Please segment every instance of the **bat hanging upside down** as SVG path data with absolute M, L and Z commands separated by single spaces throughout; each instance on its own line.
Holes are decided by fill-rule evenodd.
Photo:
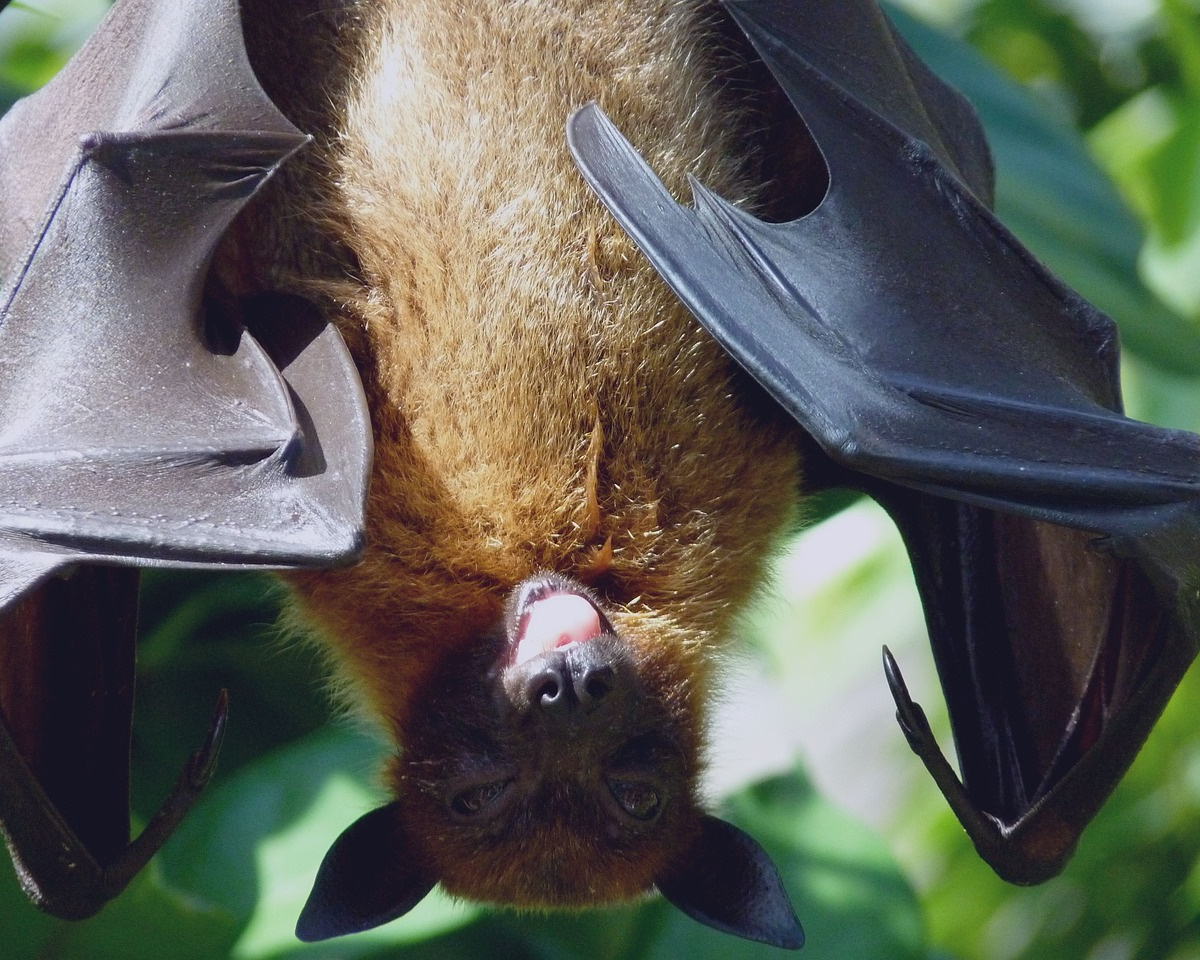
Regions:
M 286 237 L 294 263 L 276 263 L 281 246 L 259 244 L 252 209 L 241 254 L 267 283 L 324 302 L 350 345 L 368 397 L 375 440 L 365 555 L 353 568 L 292 575 L 298 603 L 324 634 L 346 701 L 381 722 L 398 749 L 387 778 L 396 801 L 355 823 L 328 857 L 298 931 L 308 939 L 364 928 L 405 912 L 437 882 L 453 895 L 532 908 L 573 907 L 634 898 L 656 887 L 687 912 L 720 928 L 794 947 L 803 939 L 773 866 L 750 837 L 703 812 L 697 792 L 713 660 L 795 513 L 799 432 L 695 321 L 596 198 L 573 163 L 562 130 L 573 108 L 598 99 L 681 189 L 689 172 L 753 204 L 771 144 L 763 121 L 767 97 L 750 91 L 744 40 L 713 3 L 630 0 L 456 5 L 386 0 L 351 7 L 352 22 L 330 17 L 334 111 L 307 157 L 264 191 L 262 217 L 285 228 L 300 219 L 320 236 Z M 292 77 L 272 92 L 286 113 Z M 312 249 L 331 250 L 330 259 L 312 270 Z
M 60 917 L 95 913 L 167 837 L 210 775 L 224 713 L 159 817 L 129 845 L 127 775 L 132 659 L 132 581 L 108 568 L 143 564 L 288 568 L 297 608 L 319 636 L 344 703 L 384 728 L 397 747 L 387 775 L 394 800 L 350 825 L 326 856 L 297 932 L 313 940 L 366 929 L 406 913 L 438 883 L 454 895 L 536 909 L 613 902 L 657 890 L 691 916 L 721 930 L 791 948 L 804 939 L 775 867 L 754 839 L 703 811 L 697 792 L 714 661 L 798 511 L 799 484 L 862 488 L 890 510 L 908 544 L 954 729 L 963 779 L 949 767 L 889 655 L 884 659 L 902 727 L 984 857 L 1006 878 L 1033 883 L 1056 873 L 1138 749 L 1196 650 L 1200 605 L 1200 439 L 1121 416 L 1113 325 L 1046 272 L 991 215 L 992 163 L 974 111 L 918 61 L 872 0 L 484 0 L 468 5 L 412 0 L 121 0 L 95 37 L 48 88 L 17 105 L 0 126 L 0 165 L 10 172 L 0 224 L 0 268 L 9 279 L 0 338 L 0 604 L 24 598 L 5 627 L 0 690 L 0 821 L 26 892 Z M 106 759 L 82 780 L 40 728 L 69 705 L 45 672 L 59 660 L 13 667 L 17 650 L 47 651 L 62 634 L 92 649 L 116 679 L 81 698 L 108 711 L 66 725 L 104 741 Z M 102 670 L 77 654 L 90 691 Z M 49 575 L 83 560 L 68 582 Z

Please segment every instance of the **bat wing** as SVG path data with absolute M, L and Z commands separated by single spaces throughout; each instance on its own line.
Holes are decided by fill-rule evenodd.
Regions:
M 355 368 L 336 330 L 299 298 L 268 294 L 237 304 L 236 317 L 203 295 L 210 262 L 224 231 L 267 178 L 307 141 L 264 94 L 246 58 L 238 0 L 121 0 L 81 51 L 46 88 L 18 103 L 0 122 L 0 268 L 6 285 L 0 305 L 0 608 L 9 608 L 0 663 L 14 679 L 0 686 L 8 726 L 0 724 L 0 821 L 23 884 L 33 900 L 59 916 L 89 916 L 122 888 L 177 824 L 211 773 L 224 721 L 221 704 L 207 743 L 194 757 L 164 809 L 128 847 L 128 763 L 137 579 L 106 565 L 269 567 L 350 563 L 361 549 L 371 444 L 367 411 Z M 49 575 L 79 562 L 101 565 L 62 581 Z M 70 657 L 47 655 L 69 643 Z M 40 655 L 22 662 L 23 648 Z
M 0 124 L 0 157 L 9 187 L 2 194 L 0 259 L 8 284 L 0 312 L 0 603 L 15 596 L 51 568 L 82 558 L 129 564 L 326 565 L 352 560 L 361 546 L 363 504 L 370 447 L 367 414 L 356 372 L 336 332 L 295 304 L 291 318 L 277 298 L 243 329 L 202 309 L 204 282 L 214 249 L 228 225 L 269 175 L 306 141 L 263 94 L 245 57 L 237 1 L 123 0 L 69 65 L 45 89 L 17 104 Z
M 910 552 L 959 754 L 962 782 L 944 760 L 889 655 L 885 658 L 901 724 L 983 855 L 1003 877 L 1032 883 L 1059 872 L 1082 831 L 1124 773 L 1196 652 L 1200 575 L 1200 437 L 1141 424 L 1122 416 L 1117 373 L 1118 346 L 1114 324 L 1049 274 L 991 214 L 992 174 L 986 142 L 971 108 L 918 61 L 872 0 L 727 0 L 726 5 L 765 61 L 819 148 L 828 176 L 828 191 L 814 211 L 789 223 L 765 223 L 694 183 L 694 208 L 681 207 L 596 106 L 583 108 L 569 122 L 569 141 L 581 169 L 601 198 L 700 321 L 811 435 L 845 482 L 875 495 L 896 520 Z

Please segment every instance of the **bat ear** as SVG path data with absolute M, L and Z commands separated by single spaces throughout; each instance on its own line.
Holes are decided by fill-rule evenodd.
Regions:
M 688 916 L 710 927 L 748 939 L 787 949 L 799 949 L 804 944 L 804 933 L 784 888 L 777 868 L 764 849 L 749 835 L 725 821 L 706 815 L 701 818 L 701 832 L 692 847 L 656 885 L 664 897 Z
M 313 888 L 297 922 L 296 935 L 301 941 L 312 942 L 371 929 L 397 918 L 411 910 L 429 893 L 437 881 L 424 866 L 403 835 L 398 802 L 393 802 L 361 817 L 343 832 L 328 851 L 319 868 Z

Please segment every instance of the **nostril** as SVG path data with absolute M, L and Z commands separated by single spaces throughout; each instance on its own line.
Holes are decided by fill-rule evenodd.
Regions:
M 544 655 L 532 664 L 536 669 L 512 668 L 523 674 L 512 692 L 514 704 L 522 714 L 539 717 L 543 721 L 557 724 L 582 719 L 585 715 L 600 714 L 615 701 L 620 700 L 623 674 L 620 663 L 607 656 L 585 656 L 576 651 L 571 656 L 560 651 Z
M 527 700 L 530 706 L 545 712 L 558 712 L 567 707 L 570 695 L 567 689 L 567 681 L 554 669 L 548 668 L 539 671 L 526 682 L 525 689 Z
M 560 699 L 562 695 L 562 689 L 561 685 L 556 678 L 544 678 L 535 692 L 535 700 L 545 706 L 551 705 L 556 701 Z
M 611 692 L 615 684 L 615 670 L 610 666 L 605 665 L 588 669 L 583 678 L 581 699 L 586 703 L 597 703 L 605 699 Z

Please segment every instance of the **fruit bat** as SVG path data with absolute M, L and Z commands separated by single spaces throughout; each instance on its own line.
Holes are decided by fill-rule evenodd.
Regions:
M 575 906 L 659 891 L 701 923 L 786 947 L 803 939 L 774 867 L 753 839 L 703 811 L 696 792 L 711 661 L 795 512 L 796 483 L 860 487 L 894 516 L 911 553 L 958 747 L 961 781 L 941 754 L 889 655 L 884 658 L 902 727 L 986 859 L 1005 877 L 1027 883 L 1053 874 L 1124 771 L 1195 653 L 1197 439 L 1121 416 L 1113 325 L 1045 272 L 990 215 L 991 160 L 973 111 L 920 64 L 872 0 L 730 0 L 726 3 L 565 2 L 550 10 L 491 3 L 465 13 L 420 0 L 340 3 L 122 0 L 87 46 L 47 89 L 16 106 L 0 127 L 5 179 L 0 258 L 7 286 L 0 328 L 7 505 L 3 514 L 5 626 L 0 820 L 24 886 L 36 903 L 64 917 L 94 913 L 146 861 L 209 778 L 225 708 L 158 819 L 128 846 L 127 790 L 134 567 L 149 564 L 341 568 L 289 573 L 297 604 L 321 634 L 341 690 L 398 744 L 387 778 L 396 799 L 352 824 L 325 857 L 297 931 L 306 940 L 354 932 L 403 915 L 438 882 L 455 894 L 531 907 Z M 79 636 L 90 645 L 62 677 L 57 645 Z M 63 774 L 63 732 L 88 772 Z M 677 204 L 692 177 L 695 208 Z

